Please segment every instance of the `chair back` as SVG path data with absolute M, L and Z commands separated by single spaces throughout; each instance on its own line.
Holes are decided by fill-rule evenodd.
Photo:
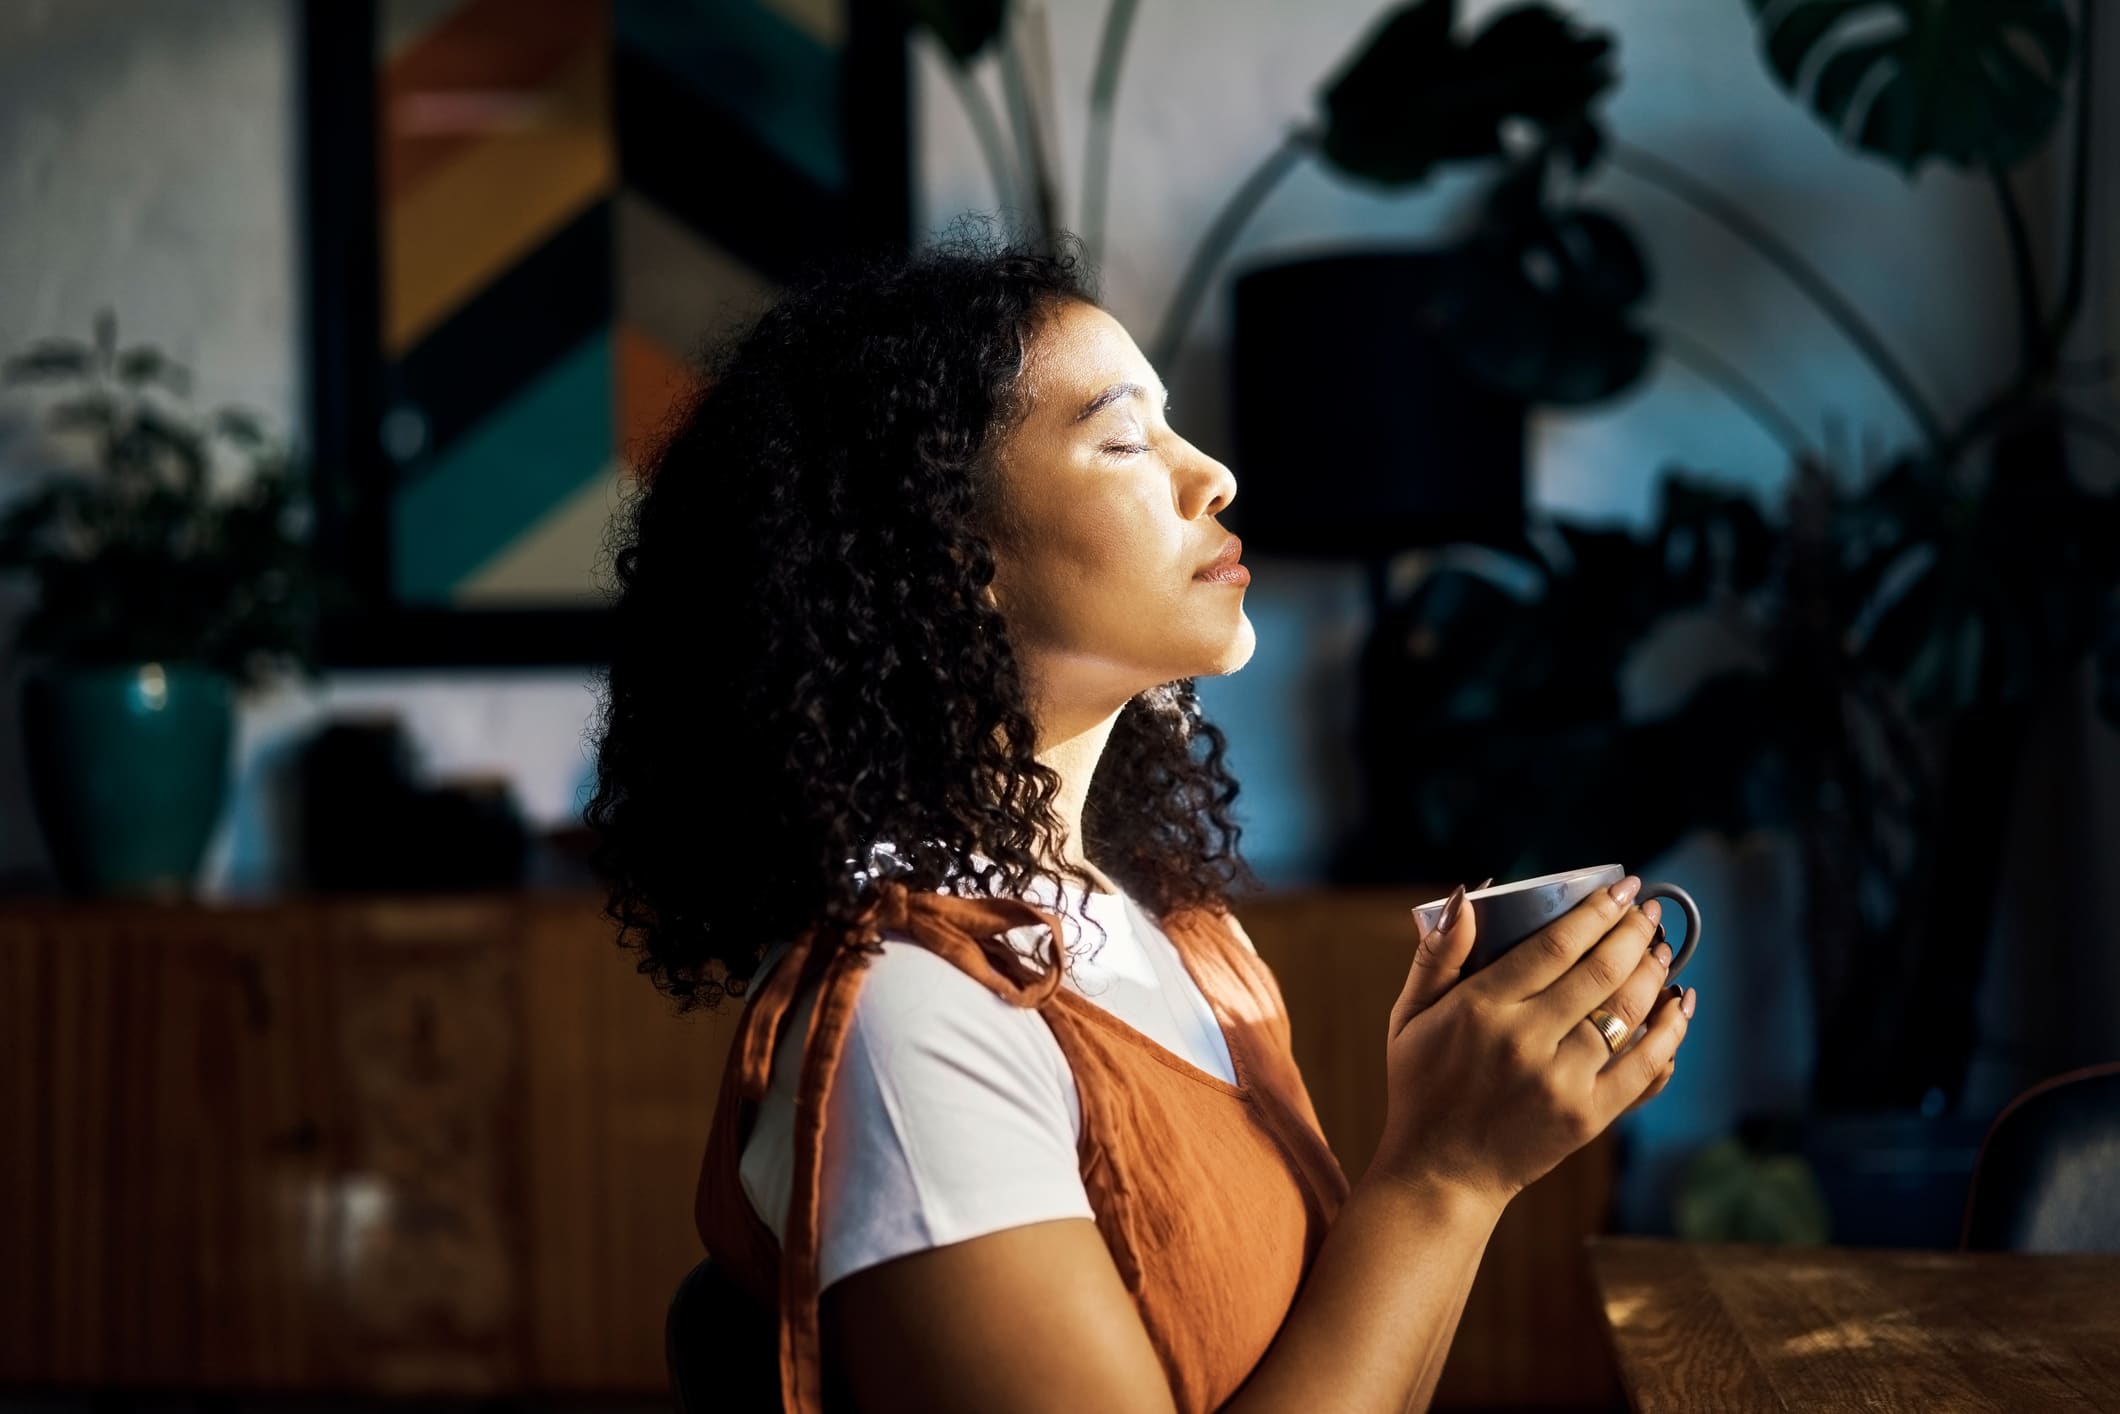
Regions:
M 698 1262 L 680 1282 L 667 1313 L 665 1338 L 666 1360 L 678 1414 L 768 1414 L 781 1408 L 776 1326 L 709 1257 Z
M 2069 1072 L 2042 1082 L 2015 1098 L 1993 1121 L 1976 1162 L 1960 1245 L 1963 1250 L 2120 1253 L 2120 1061 Z

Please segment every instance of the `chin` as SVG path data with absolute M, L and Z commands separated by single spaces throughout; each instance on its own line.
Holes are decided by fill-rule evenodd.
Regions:
M 1213 664 L 1192 676 L 1220 676 L 1235 673 L 1248 663 L 1256 649 L 1256 630 L 1248 617 L 1239 608 L 1235 626 L 1224 642 L 1212 650 L 1208 655 Z

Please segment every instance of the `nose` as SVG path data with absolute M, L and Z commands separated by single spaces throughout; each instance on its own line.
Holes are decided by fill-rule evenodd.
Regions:
M 1188 443 L 1189 456 L 1179 470 L 1178 505 L 1180 514 L 1188 519 L 1219 514 L 1234 500 L 1238 482 L 1228 467 Z

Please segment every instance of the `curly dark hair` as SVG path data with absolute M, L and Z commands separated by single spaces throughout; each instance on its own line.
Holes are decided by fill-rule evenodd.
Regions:
M 613 525 L 614 639 L 600 708 L 595 795 L 584 812 L 621 945 L 640 951 L 639 968 L 684 1009 L 739 994 L 769 945 L 813 926 L 851 926 L 871 879 L 885 872 L 918 890 L 975 885 L 1016 897 L 1036 878 L 1094 882 L 1060 858 L 1059 774 L 1035 760 L 1036 731 L 1004 618 L 982 594 L 1011 521 L 990 453 L 1024 411 L 1020 373 L 1043 319 L 1069 301 L 1097 302 L 1092 279 L 1071 237 L 1048 252 L 957 228 L 926 249 L 844 259 L 813 269 L 755 321 L 701 358 L 701 388 L 677 410 Z M 1223 733 L 1205 718 L 1189 678 L 1129 700 L 1113 728 L 1084 803 L 1083 852 L 1150 911 L 1229 906 L 1230 891 L 1260 886 L 1239 852 Z

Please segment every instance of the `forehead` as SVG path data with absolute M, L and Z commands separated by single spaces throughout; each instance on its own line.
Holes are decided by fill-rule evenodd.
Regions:
M 1121 323 L 1098 306 L 1070 300 L 1048 317 L 1035 335 L 1025 361 L 1025 380 L 1034 416 L 1069 420 L 1083 401 L 1114 382 L 1131 381 L 1153 388 L 1159 384 L 1147 360 Z

